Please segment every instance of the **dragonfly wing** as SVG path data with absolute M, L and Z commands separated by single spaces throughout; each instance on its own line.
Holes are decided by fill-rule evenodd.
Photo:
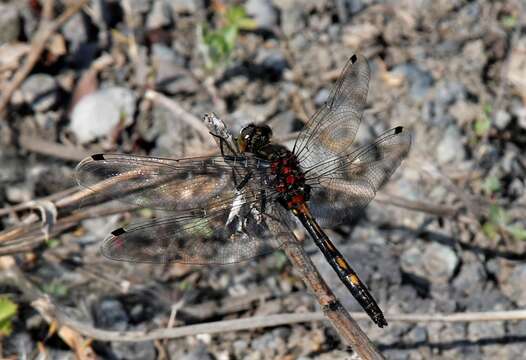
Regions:
M 229 209 L 225 208 L 212 213 L 200 212 L 182 216 L 176 216 L 154 220 L 143 224 L 117 229 L 105 240 L 101 248 L 102 254 L 110 259 L 135 262 L 166 263 L 177 262 L 191 264 L 227 264 L 247 260 L 260 255 L 272 252 L 290 239 L 290 232 L 275 219 L 261 212 L 256 201 L 251 203 L 241 200 L 234 201 L 234 205 Z
M 222 156 L 189 158 L 179 160 L 116 154 L 93 155 L 83 160 L 76 168 L 76 175 L 78 184 L 93 191 L 93 195 L 86 201 L 116 200 L 154 209 L 177 211 L 206 207 L 210 210 L 228 205 L 235 197 L 236 184 L 242 181 L 250 173 L 251 179 L 263 183 L 262 178 L 267 175 L 268 167 L 266 163 L 253 157 L 248 154 L 231 161 L 226 161 Z
M 308 168 L 319 162 L 335 156 L 347 151 L 352 143 L 358 130 L 362 115 L 366 102 L 370 72 L 367 61 L 363 56 L 353 55 L 347 63 L 324 106 L 310 119 L 298 137 L 293 150 L 304 167 Z
M 373 143 L 358 149 L 348 154 L 336 157 L 320 163 L 306 171 L 307 182 L 312 186 L 311 205 L 313 214 L 335 223 L 340 222 L 343 218 L 353 214 L 362 209 L 373 199 L 378 189 L 385 184 L 407 154 L 411 144 L 411 135 L 401 127 L 397 127 L 388 131 L 382 135 Z

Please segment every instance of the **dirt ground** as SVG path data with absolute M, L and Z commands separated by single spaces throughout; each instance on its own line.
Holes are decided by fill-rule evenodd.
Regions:
M 346 309 L 355 314 L 361 328 L 387 359 L 520 359 L 526 349 L 526 315 L 513 312 L 526 306 L 526 156 L 526 5 L 520 0 L 498 1 L 255 0 L 239 1 L 139 0 L 0 1 L 0 340 L 0 358 L 17 359 L 304 359 L 358 359 L 327 321 L 284 322 L 268 327 L 249 326 L 237 331 L 225 324 L 209 326 L 204 333 L 153 339 L 144 336 L 196 324 L 321 311 L 318 304 L 282 251 L 229 265 L 195 266 L 176 263 L 163 265 L 112 261 L 100 255 L 99 246 L 113 229 L 160 215 L 151 209 L 134 209 L 127 202 L 85 197 L 85 189 L 76 187 L 75 167 L 84 157 L 100 153 L 120 153 L 177 158 L 218 155 L 220 151 L 201 120 L 204 113 L 215 112 L 236 135 L 247 123 L 269 124 L 277 142 L 292 148 L 298 133 L 314 112 L 324 105 L 341 70 L 353 53 L 367 57 L 371 73 L 367 101 L 355 145 L 366 145 L 388 129 L 401 125 L 412 134 L 412 145 L 407 157 L 365 210 L 335 226 L 325 226 L 328 235 L 364 281 L 386 315 L 389 325 L 381 329 L 371 322 L 305 233 L 297 231 L 314 263 Z M 462 321 L 452 322 L 451 314 L 466 315 Z

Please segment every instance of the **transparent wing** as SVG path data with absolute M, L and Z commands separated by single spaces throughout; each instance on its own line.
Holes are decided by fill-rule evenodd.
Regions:
M 85 159 L 76 167 L 76 174 L 77 180 L 80 185 L 92 190 L 93 194 L 87 201 L 113 200 L 114 199 L 148 208 L 175 211 L 201 208 L 205 207 L 209 210 L 222 207 L 235 199 L 236 186 L 249 176 L 251 181 L 256 182 L 261 186 L 265 186 L 269 170 L 268 164 L 248 154 L 227 161 L 222 156 L 212 157 L 201 157 L 175 160 L 171 159 L 114 154 L 98 154 Z
M 332 158 L 318 164 L 306 170 L 306 180 L 313 187 L 310 201 L 313 214 L 324 220 L 324 225 L 341 222 L 343 218 L 351 215 L 364 208 L 374 197 L 377 191 L 389 178 L 399 165 L 410 149 L 411 141 L 411 135 L 401 127 L 396 127 L 381 135 L 374 143 L 360 148 L 348 154 Z
M 306 169 L 322 161 L 348 151 L 357 133 L 366 101 L 370 72 L 367 61 L 363 56 L 353 55 L 348 61 L 326 103 L 307 123 L 297 139 L 293 151 Z
M 247 260 L 257 256 L 275 251 L 284 243 L 293 239 L 289 230 L 286 226 L 285 217 L 291 217 L 278 206 L 267 208 L 264 213 L 259 206 L 260 202 L 247 202 L 239 198 L 232 207 L 226 208 L 210 213 L 204 212 L 165 218 L 138 225 L 117 229 L 105 240 L 101 248 L 102 254 L 110 259 L 135 262 L 165 263 L 176 262 L 191 264 L 226 264 Z

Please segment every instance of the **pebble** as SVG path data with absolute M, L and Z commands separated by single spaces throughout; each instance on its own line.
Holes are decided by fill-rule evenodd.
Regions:
M 276 26 L 277 22 L 278 16 L 276 9 L 272 5 L 272 1 L 268 0 L 248 0 L 245 5 L 246 12 L 254 19 L 256 23 L 258 28 L 265 29 L 271 29 Z
M 181 360 L 212 360 L 214 359 L 211 355 L 207 350 L 204 344 L 200 343 L 195 350 L 192 351 L 182 357 L 181 356 Z
M 520 307 L 526 306 L 526 264 L 517 264 L 513 269 L 510 274 L 503 279 L 502 291 L 508 298 L 514 302 Z
M 281 21 L 281 25 L 284 35 L 288 38 L 292 37 L 296 33 L 300 31 L 305 28 L 304 14 L 303 5 L 298 3 L 298 1 L 291 0 L 293 1 L 285 1 L 277 2 L 276 5 L 280 10 Z
M 512 109 L 512 113 L 517 117 L 517 120 L 519 125 L 522 129 L 526 129 L 526 108 L 524 105 L 520 104 L 515 104 Z
M 468 335 L 468 340 L 474 342 L 480 341 L 486 339 L 492 339 L 501 338 L 505 336 L 505 332 L 504 323 L 501 321 L 492 321 L 490 322 L 472 322 L 468 323 L 467 329 Z
M 136 105 L 136 98 L 133 92 L 127 88 L 119 87 L 112 87 L 99 90 L 83 97 L 76 105 L 71 114 L 71 119 L 70 128 L 77 138 L 78 141 L 83 144 L 90 142 L 100 137 L 110 135 L 113 130 L 118 126 L 126 127 L 132 124 Z
M 46 74 L 33 74 L 26 79 L 23 83 L 20 90 L 23 98 L 26 103 L 28 103 L 35 112 L 43 112 L 49 109 L 57 103 L 58 97 L 58 87 L 55 78 Z
M 506 128 L 510 122 L 511 120 L 511 116 L 507 111 L 503 110 L 498 110 L 495 116 L 494 121 L 495 126 L 500 130 L 502 130 Z
M 481 291 L 482 287 L 486 280 L 486 276 L 484 268 L 482 264 L 478 261 L 474 261 L 469 263 L 462 265 L 459 272 L 457 276 L 454 280 L 453 285 L 456 290 L 465 296 L 470 296 L 470 295 Z
M 285 57 L 281 51 L 275 50 L 267 50 L 265 49 L 258 52 L 255 62 L 260 65 L 266 77 L 272 81 L 278 81 L 282 78 L 285 71 L 289 66 L 287 61 Z
M 184 59 L 176 54 L 176 52 L 170 48 L 160 43 L 157 43 L 152 46 L 152 53 L 151 60 L 156 72 L 156 86 L 158 90 L 171 94 L 182 93 L 194 93 L 198 90 L 199 86 L 192 76 L 189 75 L 188 71 L 184 69 Z
M 99 327 L 103 329 L 123 331 L 127 329 L 129 321 L 128 316 L 121 302 L 115 299 L 107 298 L 102 300 L 98 303 L 94 304 L 93 311 L 94 321 L 97 327 Z
M 432 75 L 428 71 L 424 70 L 419 66 L 411 63 L 399 65 L 393 69 L 393 74 L 400 74 L 404 76 L 409 83 L 410 87 L 409 95 L 416 101 L 423 99 L 426 95 L 428 91 L 433 85 L 434 81 Z
M 114 353 L 118 359 L 137 360 L 152 360 L 156 359 L 156 350 L 153 341 L 143 341 L 141 342 L 112 342 L 112 349 Z
M 168 2 L 172 10 L 175 14 L 192 14 L 199 10 L 200 9 L 204 8 L 204 5 L 203 0 L 171 0 Z
M 164 1 L 155 1 L 151 10 L 147 17 L 146 22 L 146 28 L 150 30 L 159 29 L 165 27 L 170 27 L 173 25 L 173 21 L 170 9 L 168 4 Z
M 330 96 L 330 90 L 329 90 L 326 88 L 321 88 L 317 93 L 314 99 L 314 102 L 317 107 L 319 107 L 323 105 L 327 101 L 329 96 Z
M 0 45 L 3 44 L 17 41 L 20 35 L 21 29 L 21 25 L 20 16 L 17 8 L 13 2 L 12 4 L 6 3 L 0 3 Z
M 409 275 L 413 275 L 416 280 L 423 279 L 430 283 L 442 284 L 447 282 L 454 272 L 459 262 L 459 260 L 455 252 L 448 247 L 437 243 L 433 243 L 425 248 L 423 251 L 415 247 L 409 248 L 402 253 L 401 258 L 401 269 Z
M 75 52 L 79 48 L 82 43 L 86 43 L 88 40 L 88 30 L 86 26 L 86 21 L 83 17 L 82 13 L 77 13 L 72 17 L 64 24 L 64 28 L 63 32 L 64 36 L 68 43 L 69 52 Z
M 459 162 L 465 159 L 466 154 L 462 140 L 463 138 L 457 126 L 453 125 L 449 125 L 446 129 L 442 138 L 437 147 L 436 153 L 437 159 L 440 164 L 444 164 L 450 162 L 455 161 Z

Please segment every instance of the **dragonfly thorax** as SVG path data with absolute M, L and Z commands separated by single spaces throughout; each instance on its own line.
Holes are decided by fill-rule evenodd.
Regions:
M 272 134 L 271 128 L 265 125 L 259 126 L 251 124 L 243 128 L 237 140 L 238 145 L 241 152 L 249 152 L 254 154 L 260 158 L 269 161 L 271 165 L 271 172 L 273 176 L 272 184 L 276 191 L 280 194 L 279 201 L 286 209 L 295 209 L 302 205 L 309 199 L 310 193 L 310 186 L 306 184 L 304 174 L 294 153 L 289 150 L 284 146 L 270 142 Z

